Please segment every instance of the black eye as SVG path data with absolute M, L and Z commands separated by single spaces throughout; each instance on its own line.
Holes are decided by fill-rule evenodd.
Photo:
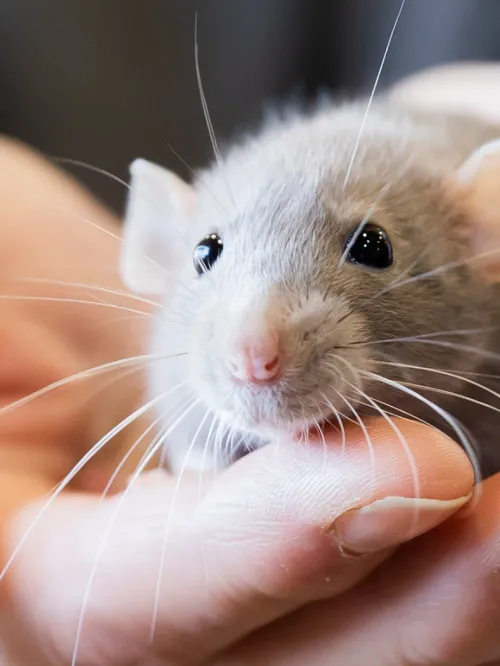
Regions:
M 219 257 L 223 249 L 223 243 L 221 238 L 216 232 L 205 236 L 198 244 L 195 248 L 193 258 L 195 267 L 199 275 L 204 273 L 211 269 L 213 265 Z
M 351 263 L 363 265 L 372 268 L 381 270 L 390 267 L 393 262 L 393 253 L 391 244 L 388 236 L 384 230 L 372 223 L 366 223 L 359 233 L 355 232 L 349 236 L 345 247 L 349 249 L 346 259 Z

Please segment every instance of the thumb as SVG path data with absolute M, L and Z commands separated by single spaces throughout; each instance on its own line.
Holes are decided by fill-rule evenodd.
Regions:
M 467 501 L 473 486 L 472 469 L 463 451 L 444 435 L 428 427 L 402 419 L 394 421 L 395 429 L 381 418 L 366 422 L 366 432 L 354 425 L 346 430 L 348 446 L 343 450 L 334 431 L 306 446 L 295 441 L 270 445 L 249 455 L 218 476 L 179 535 L 165 562 L 163 594 L 158 616 L 174 630 L 183 653 L 202 643 L 208 654 L 220 650 L 244 635 L 308 602 L 333 596 L 347 590 L 369 573 L 400 544 L 432 528 L 453 514 Z M 158 631 L 159 649 L 166 648 Z
M 62 617 L 71 648 L 83 598 L 78 589 L 87 589 L 90 571 L 94 570 L 92 589 L 84 604 L 86 608 L 81 647 L 107 633 L 106 650 L 110 650 L 110 635 L 120 650 L 150 651 L 171 663 L 196 664 L 240 640 L 243 636 L 309 602 L 334 596 L 354 586 L 403 542 L 436 526 L 466 503 L 473 487 L 473 473 L 467 458 L 458 446 L 439 432 L 404 419 L 394 420 L 394 429 L 384 420 L 372 419 L 364 430 L 353 425 L 346 428 L 347 444 L 344 451 L 334 431 L 305 445 L 295 441 L 276 443 L 255 451 L 216 477 L 200 497 L 200 478 L 184 478 L 185 483 L 157 473 L 131 488 L 125 503 L 123 494 L 106 501 L 97 515 L 94 501 L 68 498 L 50 513 L 53 533 L 45 529 L 30 547 L 30 568 L 41 572 L 29 586 L 30 609 L 40 608 L 40 617 L 46 618 L 43 608 L 55 608 Z M 65 594 L 74 607 L 72 622 L 62 601 Z M 149 645 L 152 619 L 155 625 L 153 646 Z M 97 552 L 101 551 L 99 566 L 95 565 Z M 110 530 L 110 514 L 115 522 Z

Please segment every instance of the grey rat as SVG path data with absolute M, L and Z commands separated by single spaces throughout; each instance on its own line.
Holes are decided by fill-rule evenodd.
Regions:
M 466 445 L 478 446 L 481 472 L 486 475 L 500 468 L 499 421 L 494 376 L 500 374 L 500 218 L 500 194 L 488 184 L 500 176 L 500 129 L 471 117 L 423 112 L 381 94 L 368 109 L 366 99 L 324 106 L 311 113 L 279 117 L 232 145 L 188 184 L 160 166 L 138 159 L 131 166 L 131 192 L 125 217 L 122 277 L 135 292 L 160 295 L 161 301 L 151 343 L 153 353 L 164 357 L 151 363 L 149 389 L 167 428 L 166 451 L 172 469 L 227 465 L 242 445 L 248 449 L 281 437 L 297 436 L 325 423 L 383 410 L 390 414 L 409 414 L 440 427 Z M 173 387 L 178 388 L 189 414 L 177 421 Z

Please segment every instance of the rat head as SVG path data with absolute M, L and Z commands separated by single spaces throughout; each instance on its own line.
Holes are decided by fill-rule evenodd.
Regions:
M 138 159 L 132 166 L 132 189 L 126 221 L 122 268 L 125 282 L 137 292 L 163 295 L 165 306 L 155 331 L 156 350 L 167 354 L 188 352 L 175 365 L 167 361 L 155 370 L 155 386 L 165 391 L 181 370 L 199 399 L 239 429 L 264 436 L 280 431 L 294 431 L 319 424 L 324 419 L 362 405 L 370 407 L 376 375 L 398 380 L 419 377 L 409 366 L 433 364 L 446 370 L 473 368 L 475 361 L 468 352 L 427 345 L 423 364 L 421 347 L 402 338 L 423 338 L 446 331 L 470 329 L 470 341 L 479 344 L 486 324 L 485 285 L 497 276 L 497 255 L 478 263 L 478 270 L 469 268 L 468 257 L 489 250 L 496 239 L 492 218 L 492 192 L 484 189 L 485 171 L 498 168 L 496 154 L 489 163 L 487 151 L 476 152 L 459 168 L 433 145 L 431 129 L 373 111 L 355 161 L 351 162 L 361 120 L 354 107 L 279 126 L 234 148 L 224 159 L 190 185 L 157 166 Z

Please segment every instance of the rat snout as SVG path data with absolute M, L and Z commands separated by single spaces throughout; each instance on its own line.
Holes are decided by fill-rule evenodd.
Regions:
M 233 379 L 239 382 L 263 384 L 273 383 L 278 380 L 282 367 L 282 354 L 280 342 L 280 336 L 277 328 L 268 322 L 265 317 L 261 317 L 247 324 L 246 330 L 241 328 L 232 337 L 228 346 L 226 364 Z

